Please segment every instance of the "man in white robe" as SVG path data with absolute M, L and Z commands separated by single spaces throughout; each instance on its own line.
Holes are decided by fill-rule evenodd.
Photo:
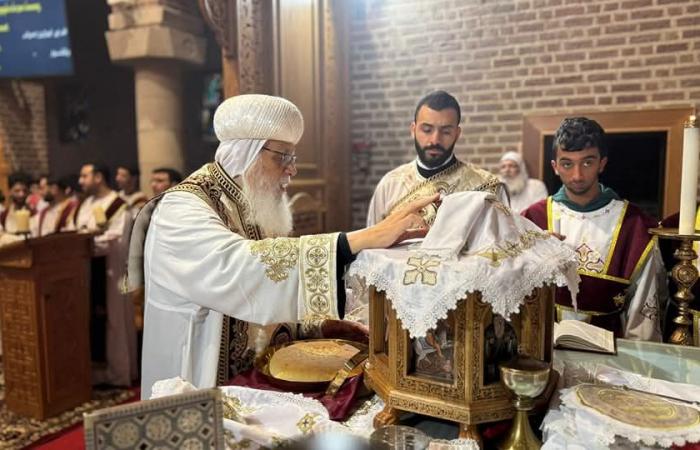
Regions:
M 134 218 L 140 209 L 148 200 L 148 196 L 143 192 L 139 190 L 139 170 L 134 168 L 129 168 L 125 166 L 118 166 L 115 181 L 119 190 L 118 194 L 127 204 L 129 211 Z
M 10 188 L 9 194 L 10 202 L 7 208 L 0 213 L 0 233 L 12 234 L 17 233 L 16 212 L 22 210 L 28 210 L 31 216 L 35 211 L 31 209 L 27 202 L 31 180 L 29 176 L 21 172 L 17 172 L 10 175 L 8 181 Z
M 182 175 L 176 169 L 165 167 L 161 167 L 153 170 L 151 176 L 150 186 L 153 192 L 153 196 L 159 195 L 182 181 Z
M 110 170 L 97 164 L 86 164 L 81 167 L 79 183 L 87 197 L 77 206 L 73 224 L 77 230 L 97 233 L 94 239 L 93 268 L 100 258 L 104 258 L 105 281 L 105 330 L 93 329 L 93 335 L 104 332 L 105 342 L 104 354 L 106 361 L 106 367 L 93 370 L 93 380 L 96 384 L 101 383 L 124 386 L 129 386 L 138 374 L 133 304 L 122 291 L 126 266 L 129 232 L 132 222 L 126 203 L 108 184 Z M 93 277 L 99 277 L 102 275 L 94 272 Z M 93 296 L 93 300 L 100 298 Z
M 145 282 L 145 314 L 141 398 L 150 398 L 152 384 L 157 380 L 179 376 L 201 388 L 224 382 L 231 374 L 250 366 L 247 349 L 263 350 L 272 337 L 269 326 L 284 322 L 300 322 L 302 330 L 319 330 L 325 335 L 324 326 L 342 317 L 345 290 L 337 287 L 345 266 L 361 249 L 388 246 L 408 236 L 425 235 L 426 224 L 416 211 L 435 200 L 436 196 L 414 202 L 374 227 L 349 233 L 334 233 L 291 238 L 285 237 L 292 229 L 291 214 L 287 205 L 286 188 L 296 171 L 295 146 L 303 133 L 303 119 L 297 107 L 286 99 L 261 95 L 243 95 L 227 99 L 218 107 L 214 117 L 215 132 L 221 142 L 215 156 L 215 163 L 205 165 L 181 183 L 147 204 L 137 219 L 130 249 L 129 284 L 133 289 Z
M 67 178 L 61 179 L 48 179 L 47 185 L 43 199 L 46 203 L 46 207 L 40 211 L 31 218 L 30 228 L 32 237 L 39 237 L 70 230 L 74 228 L 73 223 L 73 214 L 78 204 L 78 200 L 74 196 Z
M 367 217 L 367 226 L 377 224 L 392 211 L 419 197 L 436 193 L 447 194 L 466 190 L 487 191 L 499 194 L 503 193 L 498 178 L 472 164 L 459 161 L 454 154 L 454 147 L 461 134 L 461 109 L 455 98 L 445 91 L 434 91 L 421 99 L 418 103 L 410 129 L 417 155 L 416 159 L 390 171 L 380 180 L 371 199 Z M 423 216 L 429 222 L 433 221 L 436 211 L 437 205 L 430 205 L 424 209 Z
M 647 230 L 656 226 L 656 222 L 634 205 L 622 199 L 611 189 L 599 183 L 599 177 L 608 162 L 604 129 L 596 122 L 584 117 L 566 118 L 555 134 L 553 148 L 556 159 L 550 162 L 563 185 L 557 193 L 529 207 L 522 214 L 542 228 L 557 234 L 577 251 L 580 280 L 576 311 L 568 291 L 558 287 L 555 299 L 558 319 L 582 320 L 612 331 L 620 338 L 660 341 L 662 336 L 660 318 L 668 298 L 666 274 L 656 237 L 651 237 Z
M 510 206 L 513 211 L 520 213 L 531 205 L 547 197 L 548 193 L 545 185 L 541 180 L 530 178 L 522 156 L 518 152 L 508 151 L 500 158 L 499 171 L 500 178 L 507 188 L 510 199 Z

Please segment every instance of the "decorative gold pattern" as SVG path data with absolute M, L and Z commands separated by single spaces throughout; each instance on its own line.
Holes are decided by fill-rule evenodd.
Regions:
M 304 236 L 299 239 L 302 252 L 302 259 L 301 263 L 303 296 L 305 301 L 306 311 L 305 322 L 319 320 L 336 316 L 332 310 L 336 297 L 336 293 L 331 287 L 331 280 L 335 278 L 335 261 L 334 257 L 337 234 Z
M 604 273 L 605 264 L 600 253 L 590 247 L 584 242 L 575 249 L 578 259 L 578 264 L 579 270 L 600 274 Z
M 309 434 L 312 430 L 317 421 L 318 414 L 312 413 L 308 413 L 302 417 L 296 425 L 299 430 L 304 434 Z
M 301 322 L 300 326 L 301 328 L 301 336 L 306 339 L 319 338 L 323 338 L 322 327 L 321 329 L 323 323 L 326 319 L 323 317 L 317 317 L 311 316 Z
M 185 393 L 104 409 L 84 416 L 85 438 L 86 450 L 92 450 L 106 448 L 179 448 L 188 449 L 223 448 L 224 437 L 223 428 L 221 392 L 215 388 Z
M 623 284 L 628 285 L 630 284 L 630 280 L 609 275 L 600 273 L 590 272 L 584 270 L 578 269 L 579 275 L 583 275 L 595 278 L 598 278 L 616 282 Z
M 690 328 L 692 324 L 689 306 L 694 297 L 691 291 L 699 276 L 698 270 L 694 262 L 698 257 L 693 247 L 693 241 L 700 241 L 700 234 L 684 235 L 678 235 L 678 229 L 658 228 L 649 229 L 650 234 L 663 238 L 680 240 L 680 247 L 675 250 L 673 257 L 679 261 L 672 267 L 671 275 L 678 288 L 674 296 L 678 304 L 678 315 L 672 320 L 676 327 L 667 341 L 672 344 L 683 345 L 690 345 L 692 341 Z
M 182 182 L 168 190 L 168 192 L 187 192 L 196 195 L 207 203 L 217 214 L 227 228 L 231 229 L 231 221 L 225 207 L 221 201 L 222 190 L 211 175 L 210 170 L 213 164 L 207 164 L 189 176 Z
M 278 283 L 285 280 L 289 277 L 289 272 L 297 266 L 299 258 L 299 239 L 295 238 L 270 238 L 257 241 L 250 243 L 250 253 L 255 256 L 259 257 L 260 262 L 266 266 L 265 275 L 272 281 Z
M 696 409 L 670 401 L 654 395 L 641 392 L 624 390 L 596 385 L 581 385 L 576 388 L 576 395 L 582 404 L 593 409 L 606 416 L 624 423 L 643 428 L 651 429 L 668 430 L 691 427 L 700 425 L 700 412 Z
M 415 257 L 409 257 L 406 264 L 415 269 L 407 270 L 404 272 L 403 285 L 412 285 L 419 281 L 421 284 L 426 285 L 435 286 L 437 283 L 437 278 L 438 274 L 436 270 L 431 270 L 439 267 L 441 263 L 439 256 L 427 255 L 420 255 Z
M 412 359 L 411 340 L 406 331 L 402 329 L 393 309 L 388 308 L 388 352 L 376 351 L 378 340 L 384 341 L 384 303 L 388 301 L 383 293 L 371 289 L 370 328 L 370 359 L 365 368 L 368 383 L 386 403 L 385 411 L 375 418 L 375 422 L 391 423 L 400 411 L 410 411 L 455 421 L 467 425 L 506 419 L 513 416 L 513 409 L 506 392 L 500 383 L 484 385 L 484 335 L 486 326 L 492 321 L 491 306 L 481 301 L 478 293 L 470 294 L 450 313 L 454 315 L 454 378 L 452 382 L 419 376 L 413 373 L 408 363 Z M 551 338 L 552 324 L 554 291 L 550 286 L 536 290 L 524 300 L 520 312 L 511 316 L 511 324 L 515 330 L 519 344 L 518 352 L 543 360 L 551 362 L 552 352 Z M 556 383 L 552 381 L 544 397 L 550 395 Z
M 233 420 L 241 423 L 245 423 L 244 416 L 255 412 L 257 408 L 248 407 L 243 404 L 240 399 L 232 395 L 223 394 L 223 417 L 226 419 Z
M 495 198 L 487 198 L 486 200 L 495 208 L 500 211 L 505 215 L 507 216 L 511 216 L 513 211 L 509 208 L 499 200 Z
M 517 241 L 506 241 L 502 243 L 492 245 L 486 249 L 477 252 L 476 255 L 489 259 L 491 267 L 499 267 L 503 260 L 516 257 L 520 255 L 526 250 L 534 246 L 537 240 L 543 240 L 548 239 L 552 236 L 548 233 L 544 233 L 532 230 L 528 230 L 520 236 Z
M 458 161 L 457 163 L 420 183 L 413 188 L 390 209 L 389 214 L 415 199 L 437 193 L 448 195 L 455 192 L 470 191 L 484 191 L 496 194 L 501 183 L 498 178 L 488 172 L 469 164 Z M 422 214 L 425 221 L 430 225 L 434 221 L 437 211 L 434 205 L 430 205 L 423 210 Z M 412 162 L 407 170 L 416 171 L 415 166 Z
M 248 220 L 250 208 L 250 204 L 241 187 L 232 179 L 228 175 L 218 163 L 210 164 L 210 171 L 213 177 L 222 188 L 223 193 L 232 201 L 238 216 L 237 218 L 240 223 L 241 228 L 245 231 L 245 236 L 249 239 L 258 240 L 262 238 L 262 234 L 258 226 Z M 234 229 L 234 232 L 240 233 Z

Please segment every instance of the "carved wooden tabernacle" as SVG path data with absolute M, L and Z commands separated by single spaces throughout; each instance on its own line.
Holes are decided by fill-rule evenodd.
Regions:
M 408 411 L 454 421 L 460 423 L 460 437 L 478 438 L 476 424 L 513 418 L 514 412 L 509 395 L 499 381 L 498 364 L 517 354 L 525 354 L 551 363 L 552 356 L 553 287 L 538 288 L 523 301 L 520 312 L 511 316 L 509 322 L 492 313 L 491 306 L 483 302 L 479 293 L 469 294 L 424 339 L 412 339 L 403 328 L 384 293 L 371 289 L 370 314 L 370 352 L 366 370 L 368 382 L 386 403 L 385 409 L 375 417 L 375 426 L 382 426 L 398 422 L 399 411 Z M 552 382 L 543 395 L 549 396 L 554 386 Z

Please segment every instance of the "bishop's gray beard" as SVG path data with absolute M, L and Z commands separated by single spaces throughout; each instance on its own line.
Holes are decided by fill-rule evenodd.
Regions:
M 518 175 L 512 178 L 500 177 L 505 184 L 508 190 L 511 195 L 518 195 L 523 192 L 526 186 L 527 180 L 522 174 L 518 174 Z
M 242 177 L 242 189 L 250 204 L 250 209 L 247 214 L 247 219 L 260 227 L 266 237 L 279 237 L 288 236 L 293 228 L 293 219 L 288 196 L 286 192 L 280 191 L 280 184 L 285 180 L 271 180 L 263 173 L 261 165 L 257 160 Z

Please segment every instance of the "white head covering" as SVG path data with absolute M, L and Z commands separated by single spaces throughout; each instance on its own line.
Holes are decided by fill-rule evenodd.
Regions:
M 232 178 L 245 172 L 256 158 L 262 147 L 267 140 L 277 140 L 290 143 L 297 144 L 303 133 L 304 124 L 301 112 L 292 102 L 280 97 L 255 94 L 233 96 L 220 104 L 214 115 L 214 129 L 220 143 L 215 155 L 215 159 Z
M 525 179 L 529 178 L 528 172 L 521 154 L 517 152 L 513 151 L 506 152 L 501 158 L 500 162 L 507 160 L 513 161 L 517 163 L 520 169 L 520 173 Z

